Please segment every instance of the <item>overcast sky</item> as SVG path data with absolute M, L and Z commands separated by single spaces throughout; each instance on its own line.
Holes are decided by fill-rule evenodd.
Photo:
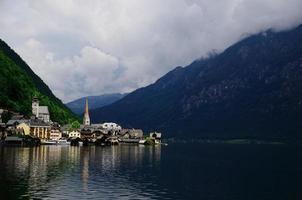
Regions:
M 271 28 L 278 30 L 288 29 L 302 23 L 302 0 L 63 0 L 0 0 L 0 37 L 12 47 L 50 87 L 57 96 L 66 102 L 82 96 L 116 92 L 129 92 L 139 87 L 146 86 L 177 66 L 185 66 L 197 59 L 206 56 L 211 50 L 221 51 L 247 35 L 255 33 Z

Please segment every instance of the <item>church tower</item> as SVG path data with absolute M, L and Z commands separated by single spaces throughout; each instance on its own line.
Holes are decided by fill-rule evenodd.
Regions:
M 38 119 L 39 115 L 39 99 L 37 97 L 33 97 L 32 104 L 32 114 L 35 115 Z
M 83 122 L 84 125 L 89 126 L 90 124 L 89 110 L 88 105 L 88 98 L 86 98 L 86 102 L 84 115 Z

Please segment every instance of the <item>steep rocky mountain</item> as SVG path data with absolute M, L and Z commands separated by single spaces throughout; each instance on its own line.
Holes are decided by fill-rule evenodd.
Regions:
M 79 116 L 83 114 L 84 111 L 85 101 L 87 97 L 89 101 L 89 109 L 93 109 L 100 108 L 113 103 L 121 99 L 128 94 L 113 93 L 111 94 L 105 94 L 97 96 L 93 96 L 85 97 L 75 100 L 66 104 L 67 107 L 72 110 L 75 114 L 79 115 Z
M 14 52 L 5 42 L 0 39 L 0 108 L 5 108 L 22 113 L 22 114 L 29 115 L 31 114 L 31 104 L 33 96 L 38 96 L 42 105 L 49 106 L 52 121 L 53 120 L 62 123 L 66 123 L 70 120 L 74 120 L 78 118 L 56 97 L 49 88 L 31 69 L 22 59 L 19 55 Z
M 147 131 L 157 130 L 164 132 L 166 137 L 192 137 L 217 137 L 221 138 L 240 137 L 298 137 L 302 138 L 302 25 L 292 30 L 280 32 L 269 31 L 251 36 L 233 45 L 220 54 L 206 59 L 197 60 L 185 68 L 178 67 L 147 87 L 139 89 L 129 94 L 121 100 L 108 106 L 91 111 L 91 116 L 94 122 L 105 121 L 115 121 L 126 127 L 140 127 Z

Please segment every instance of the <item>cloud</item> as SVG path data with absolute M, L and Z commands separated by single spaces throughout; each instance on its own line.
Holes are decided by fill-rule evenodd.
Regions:
M 278 30 L 287 29 L 302 23 L 301 0 L 227 0 L 223 1 L 201 0 L 101 0 L 92 0 L 88 1 L 78 0 L 67 0 L 63 2 L 59 0 L 26 0 L 22 1 L 14 0 L 1 0 L 0 5 L 0 37 L 9 43 L 28 63 L 33 69 L 51 88 L 57 96 L 66 102 L 78 97 L 111 92 L 128 92 L 137 88 L 150 84 L 176 66 L 189 64 L 194 60 L 205 56 L 214 49 L 219 51 L 223 50 L 246 35 L 256 33 L 271 28 Z
M 54 53 L 47 50 L 42 43 L 32 38 L 31 38 L 25 42 L 24 46 L 16 50 L 28 60 L 32 60 L 31 66 L 34 71 L 40 72 L 39 74 L 44 81 L 51 84 L 54 89 L 54 93 L 55 93 L 64 99 L 72 99 L 87 93 L 97 93 L 101 90 L 107 89 L 111 87 L 111 81 L 115 79 L 115 74 L 119 69 L 119 61 L 115 57 L 105 53 L 94 47 L 89 46 L 85 46 L 81 49 L 79 54 L 61 59 L 56 57 Z M 43 65 L 43 70 L 39 67 Z

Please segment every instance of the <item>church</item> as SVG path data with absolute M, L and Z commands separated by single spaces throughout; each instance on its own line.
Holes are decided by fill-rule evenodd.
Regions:
M 32 103 L 32 112 L 35 117 L 47 123 L 51 122 L 50 121 L 50 116 L 48 106 L 40 106 L 39 103 L 39 99 L 36 97 L 34 97 Z
M 81 138 L 84 139 L 88 139 L 90 140 L 99 136 L 103 134 L 113 133 L 121 131 L 122 127 L 115 123 L 109 123 L 95 124 L 91 124 L 91 120 L 89 115 L 89 111 L 88 98 L 86 98 L 85 106 L 84 111 L 83 119 L 83 123 L 81 126 Z

